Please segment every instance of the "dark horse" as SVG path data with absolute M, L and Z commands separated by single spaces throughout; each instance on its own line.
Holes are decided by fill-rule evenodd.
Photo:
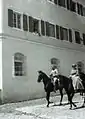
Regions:
M 63 94 L 62 90 L 63 92 L 63 88 L 64 88 L 68 97 L 68 100 L 70 104 L 70 108 L 71 110 L 73 104 L 76 108 L 76 104 L 75 106 L 74 102 L 72 102 L 72 99 L 74 95 L 74 88 L 72 82 L 72 80 L 65 76 L 61 75 L 59 75 L 60 82 L 59 84 L 57 80 L 56 83 L 56 90 L 59 90 L 60 92 L 61 97 L 60 102 L 60 106 L 62 104 Z M 37 81 L 40 82 L 42 81 L 44 85 L 44 88 L 46 93 L 46 97 L 48 104 L 47 102 L 47 107 L 49 107 L 50 101 L 49 102 L 50 94 L 54 89 L 53 83 L 52 83 L 50 78 L 43 72 L 42 71 L 38 71 L 39 74 L 38 79 Z

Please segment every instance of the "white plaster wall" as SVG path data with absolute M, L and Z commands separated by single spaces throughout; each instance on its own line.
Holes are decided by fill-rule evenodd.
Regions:
M 8 27 L 8 9 L 10 8 L 17 11 L 18 12 L 27 14 L 28 16 L 30 15 L 36 18 L 45 20 L 61 26 L 72 28 L 73 30 L 77 30 L 81 32 L 81 33 L 85 33 L 85 18 L 80 16 L 65 9 L 50 3 L 51 2 L 47 2 L 47 0 L 18 0 L 18 3 L 17 0 L 3 0 L 3 27 L 3 95 L 5 100 L 13 101 L 14 100 L 19 100 L 30 99 L 44 96 L 45 94 L 43 89 L 43 85 L 36 82 L 37 78 L 37 72 L 38 70 L 42 70 L 49 74 L 50 70 L 50 59 L 54 57 L 60 59 L 61 71 L 61 73 L 67 76 L 68 76 L 71 68 L 71 65 L 77 61 L 83 61 L 85 65 L 85 53 L 84 55 L 85 50 L 85 46 L 81 44 L 81 45 L 64 41 L 61 41 L 54 38 L 42 37 L 41 35 L 40 37 L 34 34 L 20 30 Z M 27 58 L 27 75 L 24 77 L 14 77 L 13 72 L 13 56 L 15 52 L 20 52 L 24 54 Z M 74 35 L 73 38 L 74 40 Z
M 0 39 L 0 88 L 2 91 L 2 39 Z
M 2 33 L 3 20 L 3 4 L 2 0 L 0 0 L 0 33 Z
M 37 83 L 37 78 L 38 74 L 37 71 L 40 70 L 45 71 L 47 75 L 49 75 L 51 66 L 50 64 L 50 60 L 52 57 L 56 57 L 56 58 L 60 59 L 60 61 L 61 73 L 67 76 L 68 76 L 71 68 L 72 63 L 74 63 L 77 61 L 83 60 L 85 59 L 85 55 L 84 52 L 81 52 L 69 49 L 63 49 L 41 44 L 18 39 L 13 39 L 9 37 L 9 38 L 4 39 L 3 52 L 3 72 L 3 92 L 4 100 L 13 101 L 18 100 L 31 99 L 44 96 L 45 94 L 43 89 L 43 85 L 42 83 L 40 84 Z M 17 77 L 13 75 L 13 56 L 15 52 L 20 52 L 24 54 L 27 58 L 26 60 L 27 64 L 27 75 L 25 76 Z

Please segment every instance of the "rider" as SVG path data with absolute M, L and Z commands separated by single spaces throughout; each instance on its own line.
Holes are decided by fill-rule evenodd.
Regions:
M 72 78 L 74 90 L 83 89 L 84 89 L 82 82 L 81 78 L 80 80 L 78 69 L 76 64 L 72 64 L 72 69 L 69 77 Z
M 53 65 L 52 70 L 50 73 L 50 77 L 53 83 L 54 87 L 54 92 L 56 92 L 56 88 L 55 84 L 56 80 L 60 80 L 58 78 L 59 73 L 57 68 L 58 67 L 54 66 Z

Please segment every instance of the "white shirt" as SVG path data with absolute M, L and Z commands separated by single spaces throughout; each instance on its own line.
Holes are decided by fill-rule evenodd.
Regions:
M 51 75 L 54 77 L 54 76 L 58 76 L 59 74 L 57 69 L 53 70 L 52 70 L 50 74 Z

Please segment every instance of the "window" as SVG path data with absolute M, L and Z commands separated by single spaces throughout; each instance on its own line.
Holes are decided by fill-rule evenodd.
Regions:
M 83 43 L 85 46 L 85 34 L 83 32 Z
M 46 22 L 46 35 L 48 36 L 55 37 L 55 26 L 53 24 Z
M 81 4 L 77 3 L 77 8 L 78 14 L 83 16 L 83 6 Z
M 80 44 L 80 33 L 76 31 L 75 32 L 75 42 L 79 44 Z
M 35 19 L 30 16 L 29 17 L 29 30 L 30 32 L 39 33 L 39 20 Z
M 58 4 L 61 6 L 65 7 L 65 0 L 58 0 Z
M 72 1 L 71 6 L 71 11 L 76 12 L 76 3 Z
M 13 11 L 14 10 L 8 9 L 8 26 L 13 27 L 20 29 L 21 29 L 21 14 L 18 13 Z
M 66 28 L 60 27 L 60 39 L 63 40 L 67 40 L 68 42 L 68 30 Z
M 23 54 L 19 53 L 15 53 L 14 56 L 14 72 L 15 76 L 24 76 L 26 74 L 25 67 L 25 56 Z

